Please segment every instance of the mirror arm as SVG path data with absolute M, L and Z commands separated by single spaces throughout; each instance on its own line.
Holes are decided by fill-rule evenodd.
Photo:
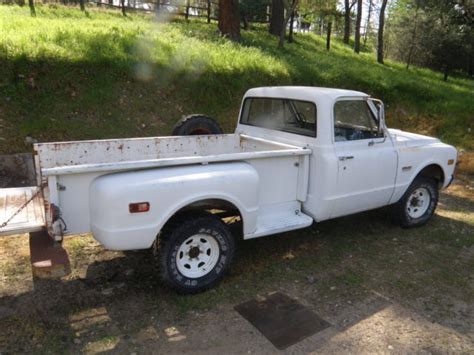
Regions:
M 378 111 L 378 122 L 379 120 L 378 134 L 383 133 L 385 124 L 385 120 L 384 105 L 382 101 L 378 99 L 372 98 L 370 98 L 368 99 L 380 105 L 380 107 Z

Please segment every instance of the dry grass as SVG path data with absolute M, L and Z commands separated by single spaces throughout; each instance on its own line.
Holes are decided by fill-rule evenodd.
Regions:
M 434 328 L 435 336 L 423 335 L 423 341 L 441 349 L 448 349 L 438 339 L 450 339 L 455 350 L 469 349 L 472 319 L 474 292 L 474 184 L 470 180 L 459 181 L 443 194 L 436 216 L 429 224 L 421 228 L 406 230 L 393 226 L 385 210 L 371 212 L 321 223 L 305 230 L 238 243 L 239 251 L 233 270 L 217 288 L 194 296 L 179 296 L 161 286 L 149 252 L 122 253 L 105 250 L 89 236 L 72 237 L 65 240 L 73 268 L 73 273 L 59 282 L 41 282 L 32 280 L 27 255 L 27 236 L 1 239 L 1 248 L 0 352 L 29 352 L 33 351 L 60 352 L 121 350 L 127 352 L 146 349 L 151 344 L 173 351 L 174 342 L 167 341 L 166 329 L 170 327 L 189 332 L 196 323 L 224 336 L 227 329 L 213 329 L 223 316 L 232 318 L 232 306 L 249 298 L 276 290 L 289 294 L 314 307 L 339 327 L 346 328 L 344 321 L 353 317 L 362 322 L 350 305 L 360 305 L 370 314 L 381 311 L 370 300 L 374 295 L 388 307 L 401 308 L 423 323 L 427 319 L 440 325 Z M 217 349 L 220 343 L 209 342 L 207 350 Z M 413 336 L 399 329 L 399 335 L 407 339 Z M 369 344 L 365 351 L 377 349 Z M 423 350 L 413 344 L 413 351 Z M 16 342 L 19 336 L 25 341 Z M 452 338 L 454 332 L 460 336 Z

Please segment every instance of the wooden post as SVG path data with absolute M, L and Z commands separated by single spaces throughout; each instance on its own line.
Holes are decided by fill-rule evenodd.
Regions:
M 207 0 L 207 23 L 209 24 L 211 21 L 211 0 Z
M 185 19 L 188 20 L 189 16 L 190 0 L 187 0 L 186 9 L 185 15 Z

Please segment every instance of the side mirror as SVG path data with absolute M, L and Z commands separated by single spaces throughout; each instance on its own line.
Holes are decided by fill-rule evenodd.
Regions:
M 379 102 L 378 119 L 378 133 L 379 135 L 383 134 L 383 131 L 385 123 L 385 119 L 384 106 L 382 101 Z
M 382 101 L 377 99 L 372 98 L 368 98 L 374 105 L 378 112 L 377 115 L 378 125 L 377 130 L 377 134 L 379 135 L 383 135 L 383 132 L 385 124 L 385 120 L 384 105 Z

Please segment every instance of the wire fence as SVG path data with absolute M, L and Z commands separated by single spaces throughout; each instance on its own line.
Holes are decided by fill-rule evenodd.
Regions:
M 136 11 L 153 12 L 159 14 L 184 17 L 186 19 L 194 17 L 206 18 L 209 23 L 212 20 L 217 20 L 217 15 L 218 3 L 209 0 L 201 1 L 190 1 L 192 0 L 175 2 L 169 1 L 148 1 L 126 0 L 108 0 L 106 1 L 89 1 L 100 7 L 104 7 L 119 8 L 128 11 Z
M 124 15 L 128 12 L 138 12 L 153 13 L 175 17 L 184 17 L 185 19 L 194 18 L 205 18 L 209 24 L 213 20 L 218 21 L 218 2 L 214 0 L 125 0 L 32 0 L 37 4 L 60 4 L 68 6 L 81 6 L 81 10 L 87 6 L 96 6 L 100 8 L 109 8 L 121 10 Z M 270 23 L 270 5 L 266 9 L 257 15 L 247 14 L 247 20 L 251 23 Z M 17 4 L 22 6 L 28 4 L 29 0 L 0 0 L 0 4 Z

